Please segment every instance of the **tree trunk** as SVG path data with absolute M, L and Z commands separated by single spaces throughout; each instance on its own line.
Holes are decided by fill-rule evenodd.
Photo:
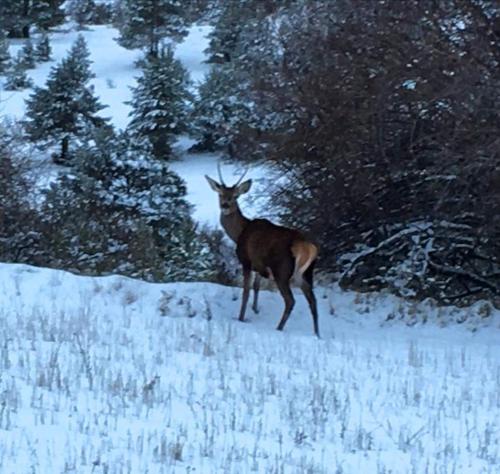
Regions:
M 67 164 L 68 158 L 69 142 L 69 138 L 68 136 L 64 136 L 61 141 L 61 150 L 60 155 L 55 154 L 54 152 L 53 159 L 54 163 L 57 164 Z
M 30 14 L 30 1 L 28 0 L 24 0 L 23 9 L 23 13 L 24 19 L 26 23 L 22 28 L 22 37 L 26 39 L 30 38 L 30 18 L 29 20 Z

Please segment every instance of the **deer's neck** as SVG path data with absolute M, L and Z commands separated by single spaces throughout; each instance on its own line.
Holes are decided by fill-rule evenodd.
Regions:
M 246 218 L 238 207 L 235 212 L 228 215 L 221 214 L 221 223 L 228 236 L 236 243 L 241 233 L 250 220 Z

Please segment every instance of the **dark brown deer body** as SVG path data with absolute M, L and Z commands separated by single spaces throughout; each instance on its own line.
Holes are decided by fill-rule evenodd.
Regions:
M 236 252 L 243 269 L 243 294 L 239 319 L 243 322 L 250 292 L 251 274 L 255 271 L 253 311 L 258 312 L 258 294 L 260 286 L 260 277 L 269 278 L 274 280 L 285 302 L 285 308 L 277 329 L 282 331 L 293 308 L 295 302 L 293 294 L 290 288 L 290 281 L 294 276 L 300 280 L 300 284 L 309 304 L 312 315 L 315 335 L 319 336 L 317 306 L 313 288 L 313 271 L 319 248 L 298 230 L 276 225 L 265 219 L 248 219 L 242 214 L 237 202 L 237 198 L 248 191 L 251 185 L 251 180 L 229 187 L 219 183 L 206 176 L 210 185 L 219 195 L 221 211 L 221 223 L 227 234 L 237 244 Z

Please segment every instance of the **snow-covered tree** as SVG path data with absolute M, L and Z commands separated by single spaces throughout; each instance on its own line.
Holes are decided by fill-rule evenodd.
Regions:
M 29 38 L 33 26 L 37 27 L 44 30 L 61 23 L 64 21 L 64 13 L 61 8 L 63 0 L 38 0 L 34 1 L 26 0 L 2 0 L 0 3 L 0 29 L 6 30 L 10 37 L 23 38 Z
M 162 41 L 167 38 L 175 40 L 182 39 L 187 33 L 188 22 L 182 0 L 121 0 L 118 5 L 116 24 L 120 32 L 119 43 L 126 48 L 140 48 L 145 50 L 149 56 L 156 57 L 160 53 Z
M 107 133 L 97 133 L 93 144 L 81 148 L 77 151 L 72 173 L 61 177 L 48 192 L 44 207 L 44 215 L 47 237 L 50 241 L 55 265 L 65 267 L 72 265 L 75 270 L 91 273 L 116 272 L 156 281 L 201 278 L 209 262 L 198 238 L 190 214 L 190 206 L 185 199 L 186 189 L 182 180 L 167 167 L 166 163 L 153 159 L 133 137 L 123 134 L 117 136 Z
M 94 0 L 68 0 L 65 5 L 66 11 L 72 20 L 81 28 L 86 24 L 88 24 L 92 19 L 93 12 L 96 6 Z
M 35 0 L 30 3 L 30 12 L 31 24 L 35 26 L 39 29 L 45 30 L 63 23 L 65 19 L 65 15 L 63 7 L 65 0 Z
M 215 63 L 225 63 L 236 60 L 239 54 L 237 50 L 241 50 L 242 43 L 246 43 L 250 46 L 254 47 L 249 41 L 248 31 L 253 29 L 254 24 L 265 22 L 267 18 L 278 11 L 285 6 L 297 2 L 301 0 L 240 0 L 238 1 L 220 1 L 218 5 L 210 7 L 219 13 L 215 17 L 214 27 L 210 32 L 208 36 L 209 40 L 209 46 L 207 50 L 208 56 L 208 62 Z
M 219 63 L 230 62 L 233 57 L 233 53 L 238 44 L 239 37 L 241 30 L 245 27 L 245 23 L 242 19 L 242 9 L 243 5 L 239 2 L 229 2 L 221 8 L 223 9 L 218 17 L 215 26 L 208 36 L 209 40 L 209 47 L 207 51 L 209 53 L 208 62 Z
M 31 79 L 27 74 L 26 69 L 26 65 L 24 59 L 20 53 L 10 64 L 6 74 L 6 80 L 4 85 L 4 89 L 13 91 L 22 90 L 27 88 L 32 87 L 33 83 Z
M 55 161 L 67 162 L 70 139 L 78 137 L 91 127 L 99 127 L 105 125 L 105 119 L 97 115 L 104 107 L 93 94 L 93 87 L 88 83 L 94 76 L 90 68 L 89 52 L 83 36 L 79 36 L 70 51 L 68 56 L 62 60 L 60 64 L 52 68 L 44 88 L 36 87 L 33 93 L 27 100 L 26 129 L 31 140 L 38 142 L 42 145 L 53 145 L 59 142 L 60 152 Z
M 7 71 L 11 57 L 9 51 L 9 44 L 5 32 L 2 30 L 0 30 L 0 74 L 4 74 Z
M 15 131 L 19 129 L 18 124 L 4 122 L 0 124 L 0 262 L 28 262 L 35 263 L 34 257 L 36 253 L 33 249 L 38 235 L 35 229 L 37 220 L 37 216 L 30 201 L 33 185 L 27 177 L 27 161 L 23 152 L 24 144 Z
M 36 44 L 35 55 L 36 60 L 43 62 L 46 62 L 51 60 L 52 49 L 50 44 L 50 40 L 48 34 L 43 33 L 39 38 Z
M 33 69 L 36 65 L 35 54 L 35 50 L 32 42 L 29 37 L 24 43 L 22 48 L 20 52 L 20 57 L 25 66 L 26 69 Z
M 26 25 L 28 18 L 29 9 L 27 5 L 26 6 L 18 0 L 2 0 L 0 3 L 0 28 L 8 32 L 9 36 L 14 37 L 29 37 L 29 26 Z
M 171 154 L 171 145 L 175 137 L 187 129 L 186 121 L 188 109 L 188 102 L 191 98 L 188 88 L 190 81 L 188 73 L 179 60 L 175 59 L 172 48 L 165 48 L 157 58 L 149 58 L 144 62 L 143 73 L 137 80 L 137 86 L 132 89 L 133 97 L 130 103 L 132 110 L 130 114 L 131 120 L 128 128 L 135 134 L 149 141 L 151 145 L 154 156 L 160 159 L 168 159 Z
M 241 83 L 238 82 L 238 75 L 230 73 L 232 69 L 229 65 L 213 65 L 198 90 L 198 94 L 194 102 L 190 132 L 198 141 L 193 149 L 197 151 L 213 151 L 219 148 L 223 148 L 231 142 L 231 130 L 236 122 L 246 119 L 248 108 L 247 101 L 240 101 L 237 92 Z
M 275 52 L 280 46 L 269 40 L 274 24 L 269 18 L 287 2 L 283 0 L 272 0 L 263 2 L 254 0 L 244 0 L 240 2 L 220 2 L 220 14 L 216 17 L 215 26 L 209 35 L 208 60 L 211 64 L 211 68 L 199 90 L 199 94 L 195 102 L 192 125 L 192 132 L 199 141 L 194 149 L 212 149 L 219 146 L 232 156 L 234 139 L 239 129 L 254 130 L 256 118 L 261 122 L 262 111 L 255 115 L 258 97 L 254 97 L 253 82 L 267 77 L 261 73 L 264 64 L 274 61 Z

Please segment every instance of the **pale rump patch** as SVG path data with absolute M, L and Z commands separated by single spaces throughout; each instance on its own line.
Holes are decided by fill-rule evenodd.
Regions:
M 295 273 L 297 273 L 301 276 L 307 269 L 316 258 L 318 254 L 318 250 L 317 246 L 309 242 L 299 240 L 293 243 L 291 249 L 292 253 L 295 258 Z

